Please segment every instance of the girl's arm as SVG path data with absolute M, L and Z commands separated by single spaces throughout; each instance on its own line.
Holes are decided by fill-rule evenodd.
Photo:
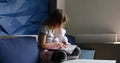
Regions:
M 46 49 L 48 49 L 52 47 L 57 46 L 61 48 L 63 47 L 63 44 L 62 43 L 54 42 L 50 43 L 46 43 L 46 34 L 45 33 L 41 33 L 39 37 L 38 35 L 38 44 L 41 48 Z

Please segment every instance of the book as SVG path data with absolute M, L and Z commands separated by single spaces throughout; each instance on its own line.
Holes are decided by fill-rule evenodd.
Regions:
M 68 45 L 64 48 L 57 48 L 59 47 L 49 48 L 49 50 L 51 50 L 55 51 L 62 50 L 64 51 L 68 54 L 72 54 L 72 53 L 77 46 L 78 45 Z
M 65 48 L 62 48 L 62 50 L 63 50 L 69 54 L 73 54 L 72 53 L 77 46 L 78 45 L 69 45 Z

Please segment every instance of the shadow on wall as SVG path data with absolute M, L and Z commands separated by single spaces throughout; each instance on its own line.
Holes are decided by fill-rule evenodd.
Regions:
M 74 35 L 76 39 L 76 42 L 83 43 L 87 42 L 91 43 L 95 42 L 96 43 L 109 42 L 116 42 L 117 41 L 116 34 L 77 34 L 79 35 Z
M 106 26 L 98 25 L 88 24 L 82 25 L 84 24 L 79 24 L 79 23 L 75 25 L 71 23 L 68 22 L 66 26 L 66 30 L 67 29 L 69 34 L 115 34 L 116 33 L 112 28 L 108 27 L 108 29 Z M 74 26 L 73 27 L 73 25 L 74 25 Z

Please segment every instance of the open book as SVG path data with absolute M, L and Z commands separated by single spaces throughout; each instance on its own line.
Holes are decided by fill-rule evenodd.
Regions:
M 56 48 L 51 48 L 48 50 L 63 50 L 68 54 L 72 54 L 72 53 L 77 46 L 78 45 L 67 45 L 67 47 L 65 48 L 60 48 L 62 49 L 55 47 Z
M 63 50 L 69 54 L 73 54 L 72 53 L 77 46 L 78 45 L 69 45 L 65 48 L 62 48 L 62 50 Z

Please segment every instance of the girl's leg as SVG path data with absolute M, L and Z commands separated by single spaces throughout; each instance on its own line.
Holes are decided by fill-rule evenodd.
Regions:
M 56 61 L 61 62 L 66 60 L 67 58 L 67 54 L 63 51 L 55 51 L 52 56 L 51 59 L 51 61 Z
M 78 47 L 76 47 L 72 54 L 68 54 L 68 60 L 71 59 L 78 59 L 81 52 L 80 48 Z
M 71 55 L 75 56 L 79 56 L 81 52 L 80 48 L 78 47 L 77 46 Z

